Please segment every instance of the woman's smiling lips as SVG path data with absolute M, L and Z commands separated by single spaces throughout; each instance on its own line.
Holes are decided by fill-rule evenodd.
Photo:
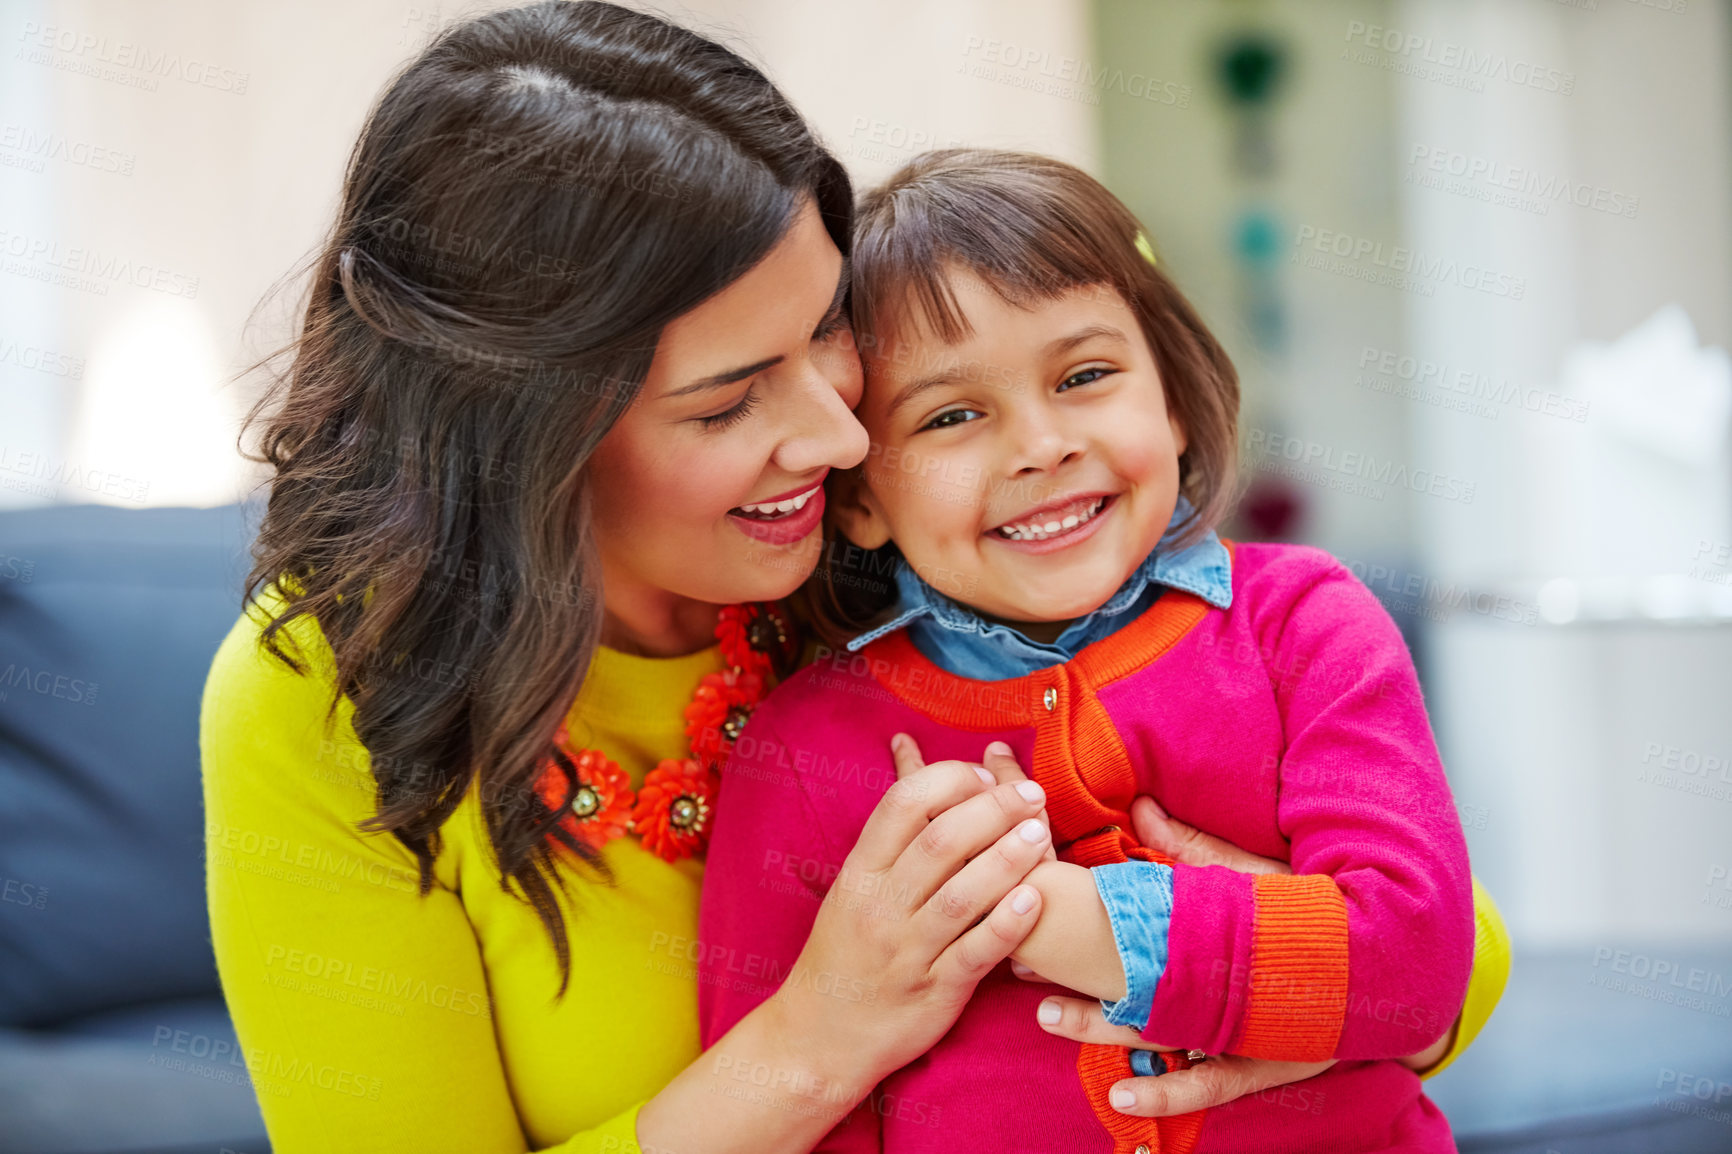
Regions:
M 1024 553 L 1046 554 L 1074 546 L 1094 535 L 1116 501 L 1116 494 L 1092 494 L 1043 507 L 987 531 L 984 536 L 1000 544 Z
M 750 538 L 772 545 L 789 545 L 807 536 L 821 523 L 824 511 L 823 474 L 816 479 L 797 489 L 756 502 L 748 502 L 729 511 L 729 520 Z

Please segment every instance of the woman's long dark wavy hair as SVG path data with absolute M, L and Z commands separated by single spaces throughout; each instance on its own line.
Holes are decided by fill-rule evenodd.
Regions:
M 846 253 L 852 197 L 847 175 L 769 79 L 735 52 L 690 31 L 609 3 L 558 0 L 488 14 L 447 29 L 387 86 L 352 151 L 335 226 L 315 259 L 303 320 L 292 344 L 262 364 L 281 367 L 246 425 L 274 474 L 246 595 L 282 597 L 262 637 L 269 651 L 302 674 L 309 668 L 285 627 L 301 616 L 315 621 L 334 656 L 335 691 L 353 702 L 353 727 L 369 753 L 379 811 L 362 828 L 390 831 L 418 857 L 421 894 L 430 892 L 441 827 L 475 784 L 504 889 L 530 902 L 551 936 L 566 991 L 570 954 L 552 838 L 607 876 L 601 859 L 563 831 L 534 786 L 597 646 L 603 606 L 586 497 L 586 461 L 638 392 L 662 328 L 757 265 L 785 233 L 806 197 L 814 196 L 832 240 Z

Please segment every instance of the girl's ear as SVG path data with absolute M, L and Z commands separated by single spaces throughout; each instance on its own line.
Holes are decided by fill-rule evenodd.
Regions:
M 828 507 L 837 527 L 851 543 L 865 549 L 878 549 L 891 540 L 888 521 L 865 480 L 863 466 L 833 475 L 827 494 Z

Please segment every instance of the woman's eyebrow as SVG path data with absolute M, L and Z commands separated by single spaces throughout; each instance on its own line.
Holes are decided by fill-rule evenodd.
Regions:
M 707 376 L 664 395 L 669 399 L 682 397 L 709 389 L 736 383 L 782 362 L 785 358 L 779 355 L 756 363 Z
M 732 384 L 763 371 L 782 362 L 785 358 L 779 355 L 742 367 L 728 370 L 699 379 L 664 395 L 669 399 L 677 398 L 714 388 Z M 850 281 L 850 263 L 844 256 L 837 284 L 831 302 L 824 315 L 826 319 L 834 315 L 839 311 L 846 296 Z

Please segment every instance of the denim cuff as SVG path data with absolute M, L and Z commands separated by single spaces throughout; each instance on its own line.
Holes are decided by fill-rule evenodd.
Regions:
M 1155 1052 L 1146 1050 L 1131 1050 L 1130 1055 L 1130 1064 L 1133 1076 L 1159 1076 L 1168 1072 L 1163 1061 Z
M 1126 996 L 1115 1003 L 1101 1002 L 1107 1022 L 1141 1031 L 1147 1027 L 1156 988 L 1167 962 L 1169 930 L 1173 907 L 1173 871 L 1170 866 L 1138 860 L 1093 867 L 1090 871 L 1107 912 L 1126 979 Z

